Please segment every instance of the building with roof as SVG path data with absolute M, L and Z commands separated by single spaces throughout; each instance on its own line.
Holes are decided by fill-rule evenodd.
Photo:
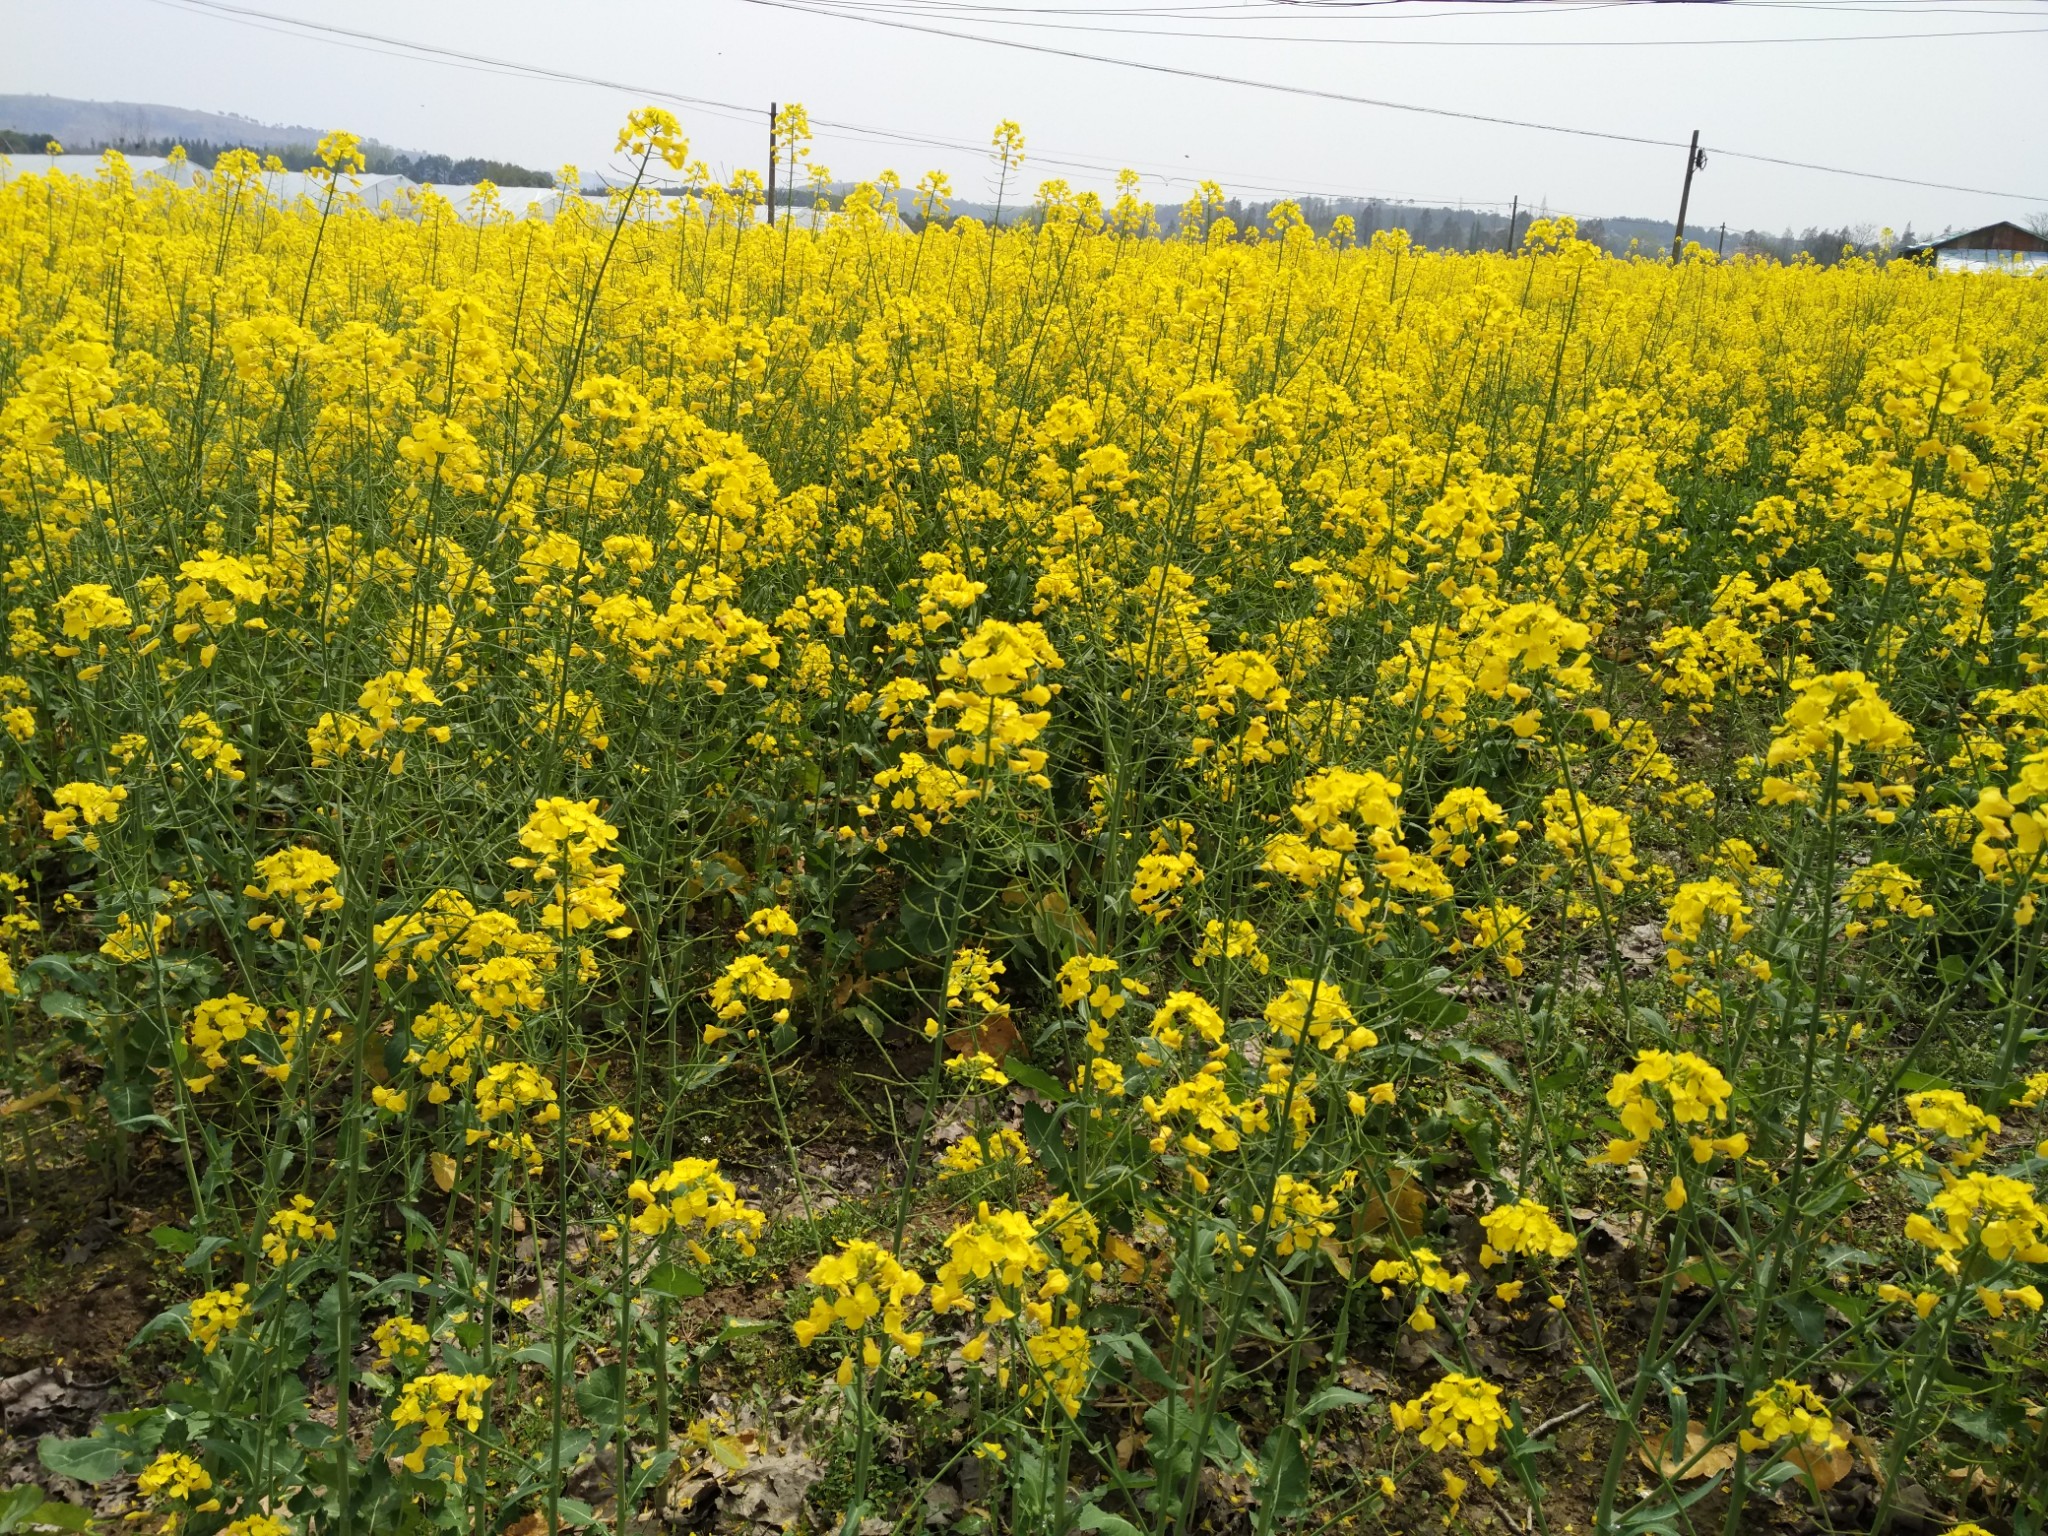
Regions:
M 1940 270 L 2027 273 L 2048 270 L 2048 239 L 2011 221 L 2000 221 L 1984 227 L 1905 249 L 1900 254 L 1908 259 L 1922 261 Z

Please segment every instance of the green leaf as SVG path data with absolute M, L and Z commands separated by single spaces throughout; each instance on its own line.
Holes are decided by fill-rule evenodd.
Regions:
M 700 1277 L 671 1263 L 664 1262 L 651 1270 L 641 1283 L 641 1289 L 678 1300 L 690 1299 L 704 1294 L 706 1286 Z
M 1268 1286 L 1275 1300 L 1277 1310 L 1290 1328 L 1298 1328 L 1301 1320 L 1300 1302 L 1282 1277 L 1268 1265 L 1265 1270 Z
M 1368 1405 L 1372 1400 L 1369 1395 L 1334 1384 L 1325 1387 L 1316 1393 L 1300 1410 L 1300 1418 L 1308 1419 L 1342 1407 Z
M 1865 1293 L 1843 1289 L 1834 1292 L 1830 1299 L 1830 1305 L 1844 1316 L 1852 1326 L 1861 1324 L 1873 1308 L 1874 1298 Z
M 1795 1334 L 1810 1348 L 1820 1348 L 1826 1336 L 1825 1304 L 1811 1295 L 1803 1294 L 1782 1296 L 1778 1300 L 1778 1307 L 1787 1317 Z
M 175 1128 L 155 1112 L 150 1086 L 146 1082 L 124 1081 L 109 1077 L 102 1082 L 101 1091 L 113 1119 L 122 1129 L 133 1132 L 148 1129 L 158 1129 L 175 1136 Z
M 1005 1058 L 1001 1069 L 1014 1082 L 1031 1089 L 1048 1099 L 1058 1103 L 1067 1097 L 1067 1091 L 1054 1077 L 1028 1062 L 1020 1061 L 1013 1056 Z
M 1461 1037 L 1439 1041 L 1438 1049 L 1443 1062 L 1454 1065 L 1477 1065 L 1494 1077 L 1506 1091 L 1518 1094 L 1521 1090 L 1519 1080 L 1508 1062 L 1497 1053 L 1477 1047 Z
M 42 1488 L 32 1484 L 22 1484 L 0 1496 L 0 1536 L 24 1529 L 58 1529 L 72 1531 L 85 1531 L 91 1523 L 91 1511 L 82 1506 L 47 1500 Z
M 1211 1421 L 1209 1439 L 1206 1449 L 1208 1459 L 1221 1470 L 1232 1472 L 1239 1470 L 1247 1459 L 1236 1423 L 1226 1415 L 1219 1414 Z
M 22 968 L 23 974 L 38 977 L 46 988 L 51 984 L 46 978 L 51 975 L 60 977 L 67 981 L 74 981 L 90 987 L 92 983 L 78 968 L 67 954 L 60 952 L 52 952 L 30 959 Z
M 1049 1182 L 1061 1193 L 1075 1194 L 1073 1169 L 1066 1144 L 1062 1135 L 1058 1116 L 1034 1102 L 1022 1105 L 1022 1119 L 1026 1141 L 1042 1167 Z
M 43 1504 L 44 1494 L 38 1486 L 23 1484 L 0 1496 L 0 1533 L 7 1533 L 18 1529 L 29 1512 Z
M 1946 1079 L 1914 1070 L 1906 1070 L 1899 1075 L 1898 1085 L 1901 1092 L 1919 1092 L 1948 1089 L 1951 1085 Z
M 1679 1494 L 1673 1499 L 1640 1508 L 1622 1517 L 1616 1525 L 1617 1536 L 1665 1536 L 1684 1527 L 1682 1520 L 1685 1511 L 1721 1486 L 1722 1479 L 1717 1476 L 1703 1481 L 1696 1487 Z M 1758 1478 L 1766 1482 L 1772 1473 L 1781 1468 L 1796 1476 L 1797 1469 L 1791 1463 L 1779 1461 Z
M 199 1241 L 196 1235 L 182 1229 L 167 1225 L 159 1225 L 152 1229 L 150 1235 L 159 1248 L 175 1254 L 190 1254 L 197 1246 Z
M 38 1454 L 42 1465 L 52 1473 L 86 1484 L 97 1484 L 117 1476 L 122 1470 L 122 1451 L 117 1447 L 102 1440 L 86 1439 L 63 1440 L 53 1436 L 44 1436 L 38 1444 Z
M 954 947 L 953 937 L 962 924 L 963 908 L 959 894 L 949 886 L 928 884 L 912 886 L 905 894 L 899 914 L 899 923 L 904 939 L 914 953 L 925 956 L 949 955 Z
M 1838 1243 L 1825 1246 L 1820 1250 L 1819 1257 L 1822 1266 L 1831 1273 L 1848 1268 L 1875 1268 L 1882 1262 L 1877 1256 L 1862 1249 L 1845 1244 Z
M 183 1262 L 182 1267 L 188 1270 L 197 1270 L 204 1267 L 218 1250 L 229 1245 L 229 1239 L 219 1236 L 207 1236 L 197 1240 L 193 1249 Z
M 1177 1386 L 1175 1379 L 1171 1376 L 1150 1345 L 1141 1335 L 1133 1332 L 1122 1332 L 1103 1336 L 1102 1343 L 1118 1360 L 1135 1367 L 1143 1379 L 1161 1388 L 1171 1389 Z
M 623 1372 L 618 1362 L 592 1369 L 576 1383 L 574 1394 L 578 1405 L 590 1421 L 604 1427 L 616 1425 L 621 1415 L 623 1390 Z
M 39 999 L 39 1006 L 44 1014 L 53 1018 L 66 1018 L 78 1020 L 90 1020 L 95 1014 L 87 1003 L 75 995 L 61 990 L 54 989 L 44 991 Z
M 1073 1526 L 1079 1530 L 1104 1532 L 1109 1536 L 1142 1536 L 1137 1527 L 1122 1517 L 1109 1512 L 1094 1504 L 1085 1504 L 1077 1512 Z
M 1441 993 L 1437 988 L 1451 979 L 1451 973 L 1443 967 L 1424 968 L 1411 961 L 1390 967 L 1388 989 L 1390 1006 L 1419 1028 L 1425 1036 L 1450 1030 L 1462 1023 L 1469 1011 L 1465 1005 Z
M 2014 1430 L 2021 1422 L 2021 1410 L 2007 1406 L 1950 1408 L 1947 1418 L 1951 1424 L 1992 1448 L 2002 1448 L 2012 1443 Z
M 1262 1529 L 1269 1531 L 1298 1513 L 1304 1503 L 1308 1487 L 1308 1469 L 1301 1453 L 1299 1432 L 1291 1425 L 1280 1425 L 1269 1434 L 1261 1451 L 1262 1471 L 1258 1487 Z
M 1681 1267 L 1679 1272 L 1694 1284 L 1707 1289 L 1715 1289 L 1724 1286 L 1734 1272 L 1711 1253 L 1704 1253 L 1694 1257 Z

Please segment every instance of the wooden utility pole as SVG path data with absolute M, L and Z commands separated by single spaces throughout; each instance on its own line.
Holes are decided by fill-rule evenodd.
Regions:
M 1696 128 L 1692 133 L 1687 155 L 1680 207 L 1673 241 L 1672 258 L 1675 264 L 1679 259 L 1682 251 L 1690 190 L 1695 171 L 1705 165 L 1705 157 L 1699 148 L 1699 134 Z
M 1725 251 L 1726 224 L 1724 220 L 1720 227 L 1719 238 L 1717 242 L 1717 259 L 1723 255 Z
M 1511 257 L 1516 249 L 1515 237 L 1518 218 L 1518 194 L 1511 197 L 1511 217 L 1506 246 L 1506 251 Z
M 778 152 L 776 143 L 775 126 L 778 105 L 771 101 L 768 117 L 769 130 L 768 139 L 769 154 L 767 178 L 767 222 L 770 227 L 774 226 Z

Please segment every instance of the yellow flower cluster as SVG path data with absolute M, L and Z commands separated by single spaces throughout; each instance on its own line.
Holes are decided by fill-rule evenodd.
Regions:
M 924 1290 L 924 1279 L 871 1241 L 857 1239 L 843 1243 L 838 1253 L 823 1256 L 809 1271 L 808 1282 L 821 1293 L 814 1298 L 808 1314 L 793 1325 L 798 1345 L 808 1348 L 824 1335 L 843 1329 L 859 1346 L 863 1365 L 872 1370 L 882 1363 L 882 1350 L 870 1327 L 879 1320 L 880 1332 L 913 1359 L 922 1351 L 923 1335 L 907 1327 L 905 1307 Z M 844 1354 L 840 1367 L 841 1385 L 853 1380 L 853 1357 Z
M 622 863 L 598 861 L 619 842 L 619 830 L 598 814 L 596 800 L 576 802 L 561 797 L 540 798 L 517 836 L 528 855 L 511 858 L 511 866 L 529 871 L 538 892 L 546 898 L 539 918 L 544 931 L 567 938 L 594 926 L 604 927 L 608 938 L 623 939 L 633 931 L 621 922 L 627 911 L 617 892 L 625 871 Z
M 288 908 L 302 925 L 320 914 L 337 911 L 343 906 L 343 897 L 335 885 L 341 867 L 328 855 L 312 847 L 299 846 L 279 850 L 256 861 L 255 870 L 260 880 L 245 886 L 243 894 L 252 899 L 277 903 Z M 287 920 L 282 914 L 259 914 L 247 920 L 250 931 L 266 932 L 274 939 L 283 939 Z M 304 935 L 307 946 L 317 951 L 321 944 L 314 935 Z
M 983 947 L 971 947 L 957 952 L 949 964 L 946 981 L 946 997 L 949 1013 L 964 1015 L 962 1022 L 970 1025 L 1006 1012 L 996 978 L 1005 973 L 1005 963 L 993 959 Z M 937 1034 L 936 1021 L 927 1021 L 925 1033 L 929 1036 Z
M 1960 1092 L 1944 1089 L 1930 1089 L 1907 1094 L 1904 1102 L 1917 1128 L 1964 1145 L 1950 1158 L 1957 1168 L 1968 1166 L 1982 1157 L 1990 1137 L 2003 1129 L 1999 1117 L 1972 1105 Z
M 400 1368 L 406 1370 L 415 1370 L 426 1363 L 432 1335 L 426 1327 L 404 1316 L 394 1316 L 384 1320 L 372 1331 L 371 1340 L 376 1347 L 378 1366 L 382 1369 Z
M 1616 1111 L 1627 1135 L 1610 1139 L 1606 1148 L 1591 1161 L 1626 1167 L 1643 1153 L 1652 1135 L 1674 1123 L 1678 1129 L 1694 1125 L 1710 1131 L 1715 1121 L 1726 1121 L 1732 1086 L 1717 1068 L 1692 1052 L 1668 1052 L 1652 1048 L 1639 1051 L 1635 1068 L 1615 1076 L 1606 1097 Z M 1741 1131 L 1720 1137 L 1684 1131 L 1684 1143 L 1691 1163 L 1704 1166 L 1718 1155 L 1740 1158 L 1748 1155 L 1749 1139 Z M 1688 1193 L 1682 1172 L 1673 1172 L 1665 1195 L 1666 1208 L 1676 1212 L 1687 1203 Z M 1669 1105 L 1670 1121 L 1665 1120 L 1663 1104 Z
M 1257 928 L 1247 919 L 1220 920 L 1211 918 L 1205 925 L 1201 943 L 1190 957 L 1191 963 L 1200 968 L 1215 959 L 1242 961 L 1255 973 L 1262 976 L 1270 972 L 1271 960 L 1261 946 Z
M 1298 1046 L 1306 1035 L 1316 1048 L 1338 1062 L 1378 1044 L 1376 1032 L 1359 1023 L 1339 987 L 1334 982 L 1294 978 L 1285 981 L 1283 991 L 1266 1004 L 1263 1017 L 1279 1037 Z
M 81 825 L 88 828 L 113 825 L 119 818 L 122 805 L 128 797 L 127 788 L 118 785 L 110 786 L 87 782 L 75 782 L 58 787 L 53 794 L 56 809 L 42 814 L 44 830 L 54 841 L 78 837 Z M 87 832 L 79 840 L 88 851 L 96 851 L 100 845 L 97 833 Z
M 1826 1451 L 1838 1450 L 1848 1442 L 1837 1430 L 1825 1403 L 1808 1385 L 1781 1378 L 1749 1399 L 1752 1425 L 1739 1433 L 1741 1447 L 1750 1453 L 1772 1449 L 1785 1441 Z
M 1986 878 L 2002 886 L 2019 886 L 2015 920 L 2022 928 L 2030 924 L 2039 903 L 2033 886 L 2048 884 L 2048 803 L 2048 751 L 2031 753 L 2023 762 L 2018 779 L 2002 790 L 1988 784 L 1981 789 L 1971 812 L 1977 827 L 1971 850 L 1972 861 Z
M 1476 1377 L 1454 1372 L 1445 1374 L 1420 1397 L 1390 1406 L 1395 1430 L 1416 1433 L 1422 1445 L 1433 1452 L 1454 1449 L 1474 1458 L 1490 1453 L 1508 1420 L 1500 1401 L 1501 1388 Z
M 991 1300 L 984 1322 L 995 1324 L 1017 1314 L 1011 1304 L 1027 1277 L 1045 1272 L 1048 1262 L 1035 1225 L 1025 1212 L 1012 1210 L 992 1211 L 985 1200 L 979 1204 L 975 1217 L 955 1229 L 946 1239 L 947 1258 L 936 1273 L 929 1301 L 934 1312 L 940 1315 L 966 1306 L 969 1286 L 993 1284 L 999 1293 Z
M 1006 1127 L 998 1127 L 982 1137 L 969 1132 L 943 1151 L 939 1160 L 942 1177 L 970 1174 L 990 1168 L 1022 1169 L 1032 1163 L 1027 1145 L 1018 1133 Z
M 482 1141 L 493 1150 L 521 1159 L 530 1172 L 537 1174 L 543 1166 L 542 1153 L 530 1129 L 551 1126 L 559 1122 L 562 1113 L 554 1082 L 538 1069 L 522 1061 L 501 1061 L 489 1067 L 477 1081 L 474 1097 L 477 1118 L 482 1125 L 465 1131 L 466 1142 L 472 1146 Z
M 1078 954 L 1063 962 L 1055 976 L 1058 999 L 1062 1007 L 1082 1007 L 1098 1026 L 1117 1016 L 1132 999 L 1149 997 L 1149 986 L 1123 976 L 1116 961 L 1101 955 Z
M 188 1310 L 188 1332 L 207 1354 L 212 1354 L 225 1336 L 233 1332 L 250 1313 L 249 1285 L 237 1282 L 231 1289 L 208 1291 L 193 1299 Z
M 1275 1180 L 1269 1228 L 1274 1235 L 1274 1252 L 1281 1258 L 1315 1249 L 1335 1232 L 1335 1223 L 1329 1219 L 1338 1209 L 1338 1201 L 1308 1180 L 1284 1173 Z M 1253 1222 L 1267 1222 L 1267 1208 L 1263 1205 L 1253 1205 L 1250 1214 Z
M 1152 832 L 1152 851 L 1138 859 L 1129 894 L 1136 909 L 1162 924 L 1181 909 L 1184 893 L 1205 879 L 1195 848 L 1195 830 L 1191 823 L 1177 821 Z
M 700 1264 L 710 1260 L 698 1237 L 730 1237 L 741 1253 L 753 1254 L 754 1241 L 766 1224 L 766 1214 L 738 1199 L 735 1185 L 720 1173 L 716 1159 L 682 1158 L 649 1179 L 632 1181 L 626 1193 L 642 1207 L 630 1222 L 634 1231 L 656 1238 L 670 1232 L 680 1233 Z
M 1538 1202 L 1522 1199 L 1511 1205 L 1500 1206 L 1480 1217 L 1485 1239 L 1479 1254 L 1480 1265 L 1489 1268 L 1501 1262 L 1504 1256 L 1520 1254 L 1535 1258 L 1564 1259 L 1577 1250 L 1577 1239 L 1559 1226 L 1548 1207 Z
M 1959 1179 L 1951 1177 L 1944 1188 L 1928 1201 L 1926 1212 L 1907 1217 L 1903 1235 L 1933 1251 L 1938 1264 L 1952 1276 L 1961 1272 L 1960 1254 L 1976 1243 L 1994 1263 L 2014 1258 L 2028 1264 L 2048 1264 L 2048 1239 L 2043 1239 L 2048 1215 L 2037 1201 L 2033 1188 L 2021 1179 L 1973 1171 Z
M 235 992 L 220 998 L 203 1000 L 196 1004 L 185 1026 L 186 1045 L 206 1063 L 207 1073 L 186 1078 L 187 1087 L 194 1093 L 204 1092 L 215 1075 L 230 1064 L 225 1048 L 242 1043 L 253 1034 L 268 1030 L 270 1012 Z M 282 1075 L 288 1072 L 288 1062 L 264 1069 L 261 1058 L 251 1053 L 239 1057 L 245 1063 Z
M 743 1018 L 752 1004 L 782 1004 L 774 1009 L 771 1016 L 777 1024 L 787 1022 L 789 1015 L 788 1003 L 793 996 L 793 986 L 789 979 L 776 971 L 765 957 L 755 954 L 744 954 L 734 958 L 709 989 L 708 998 L 719 1019 L 728 1023 Z M 716 1026 L 705 1029 L 706 1043 L 715 1043 L 731 1031 Z
M 428 739 L 444 744 L 451 740 L 452 730 L 446 725 L 428 727 L 428 716 L 412 711 L 411 706 L 440 707 L 443 703 L 424 668 L 414 667 L 401 671 L 389 671 L 363 685 L 357 702 L 361 715 L 324 713 L 307 734 L 312 766 L 326 768 L 354 754 L 386 759 L 390 774 L 403 772 L 405 748 L 386 753 L 385 744 L 392 736 L 411 736 L 425 731 Z
M 213 1489 L 213 1479 L 195 1459 L 181 1453 L 165 1451 L 159 1453 L 137 1477 L 137 1489 L 144 1497 L 165 1499 L 182 1504 L 187 1504 L 196 1496 Z M 194 1507 L 209 1510 L 218 1507 L 217 1500 Z
M 1764 758 L 1766 768 L 1795 770 L 1790 775 L 1774 772 L 1762 778 L 1760 796 L 1766 805 L 1815 803 L 1825 777 L 1833 775 L 1835 805 L 1841 809 L 1860 808 L 1875 822 L 1887 825 L 1896 819 L 1898 807 L 1912 803 L 1912 785 L 1898 781 L 1881 783 L 1855 777 L 1864 760 L 1882 769 L 1900 760 L 1912 744 L 1912 729 L 1879 694 L 1875 682 L 1858 670 L 1812 677 L 1794 684 L 1794 697 Z
M 419 1425 L 419 1439 L 401 1459 L 407 1469 L 417 1474 L 424 1471 L 428 1451 L 452 1443 L 451 1425 L 457 1425 L 473 1434 L 480 1430 L 483 1417 L 483 1397 L 493 1386 L 492 1378 L 479 1374 L 438 1372 L 417 1376 L 405 1384 L 390 1420 L 395 1429 Z M 459 1481 L 462 1475 L 462 1458 L 457 1456 L 451 1476 Z
M 1470 1276 L 1463 1272 L 1452 1272 L 1432 1249 L 1412 1245 L 1404 1256 L 1376 1261 L 1367 1278 L 1381 1287 L 1382 1298 L 1392 1300 L 1397 1285 L 1416 1287 L 1421 1292 L 1453 1297 L 1463 1296 L 1470 1283 Z M 1409 1327 L 1418 1332 L 1430 1332 L 1436 1327 L 1436 1317 L 1428 1310 L 1427 1294 L 1418 1295 L 1408 1321 Z
M 314 1217 L 315 1203 L 311 1197 L 302 1194 L 294 1196 L 288 1204 L 275 1211 L 268 1220 L 262 1241 L 262 1250 L 271 1263 L 281 1266 L 301 1256 L 304 1245 L 316 1241 L 334 1242 L 337 1231 L 331 1222 Z
M 942 660 L 938 674 L 944 685 L 932 701 L 933 714 L 944 711 L 955 715 L 950 724 L 931 723 L 926 729 L 927 746 L 941 750 L 951 769 L 962 773 L 972 768 L 978 778 L 998 763 L 1041 789 L 1050 789 L 1045 751 L 1030 745 L 1048 726 L 1053 687 L 1037 678 L 1064 665 L 1040 626 L 988 619 Z

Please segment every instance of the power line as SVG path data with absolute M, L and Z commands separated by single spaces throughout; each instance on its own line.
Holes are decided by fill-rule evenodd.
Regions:
M 1590 0 L 1589 4 L 1573 6 L 1548 3 L 1544 0 L 1472 0 L 1489 8 L 1481 11 L 1449 12 L 1413 12 L 1402 15 L 1363 18 L 1373 20 L 1464 19 L 1483 16 L 1568 13 L 1573 10 L 1616 8 L 1633 5 L 1651 5 L 1666 9 L 1684 6 L 1711 6 L 1718 10 L 1743 9 L 1799 10 L 1828 13 L 1900 14 L 1966 14 L 2013 17 L 2026 14 L 2025 10 L 1995 9 L 1921 0 Z M 1389 6 L 1437 3 L 1437 0 L 1256 0 L 1306 15 L 1320 12 L 1357 13 Z M 1244 9 L 1226 2 L 1216 5 L 1182 4 L 1161 9 Z M 2009 0 L 2014 5 L 2039 6 L 2048 0 Z M 950 0 L 929 0 L 934 5 L 945 5 Z
M 1662 148 L 1685 148 L 1682 142 L 1617 132 L 1580 128 L 1348 94 L 1312 87 L 1271 82 L 1146 61 L 1126 59 L 1007 38 L 993 38 L 905 21 L 838 11 L 795 0 L 742 0 L 748 4 L 991 45 L 1163 74 L 1418 114 Z
M 1414 21 L 1513 20 L 1539 16 L 1543 18 L 1655 4 L 1665 9 L 1685 5 L 1712 5 L 1721 11 L 1735 8 L 1798 11 L 1832 14 L 1904 15 L 1919 14 L 1970 15 L 2009 20 L 2037 18 L 2046 0 L 2012 0 L 2033 9 L 2013 10 L 1902 0 L 1898 3 L 1818 3 L 1814 0 L 1581 0 L 1581 4 L 1542 3 L 1538 0 L 1500 0 L 1477 11 L 1441 11 L 1365 14 L 1379 6 L 1429 3 L 1433 0 L 1256 0 L 1268 9 L 1253 9 L 1241 0 L 1178 0 L 1164 5 L 1007 5 L 978 0 L 843 0 L 846 4 L 885 9 L 912 7 L 927 13 L 969 12 L 1023 16 L 1200 19 L 1220 13 L 1235 21 L 1286 22 L 1341 17 L 1372 26 Z
M 759 108 L 680 93 L 663 88 L 466 52 L 210 0 L 148 0 L 153 4 L 184 10 L 279 35 L 412 62 L 427 62 L 472 72 L 597 87 L 649 99 L 674 102 L 732 121 L 753 124 Z M 1217 180 L 1236 190 L 1291 195 L 1323 195 L 1392 203 L 1451 205 L 1460 198 L 1359 192 L 1355 187 L 1297 181 L 1276 184 L 1224 172 L 1207 177 L 1159 169 L 1157 162 L 1034 149 L 1034 163 L 1104 175 L 1129 167 L 1144 168 L 1152 180 L 1191 186 L 1203 179 Z M 824 136 L 943 150 L 976 157 L 986 154 L 986 144 L 812 116 L 811 122 Z M 1466 207 L 1499 207 L 1500 203 L 1463 198 Z
M 261 23 L 277 23 L 309 33 L 351 45 L 374 44 L 373 53 L 395 48 L 455 66 L 598 87 L 687 105 L 750 122 L 756 108 L 628 82 L 411 41 L 214 0 L 150 0 L 274 31 Z M 843 14 L 785 0 L 746 0 L 750 3 L 887 27 L 927 32 L 962 40 L 1264 90 L 1420 114 L 1662 148 L 1685 148 L 1678 141 L 1543 123 L 1379 99 L 1087 53 L 1004 38 L 990 38 L 905 22 Z M 1713 153 L 1780 166 L 1947 191 L 2048 203 L 2048 198 L 1928 181 L 1718 148 Z M 852 137 L 979 153 L 985 148 L 933 136 L 914 135 L 818 117 L 812 123 Z M 1039 162 L 1099 173 L 1113 165 L 1040 155 Z M 1251 190 L 1309 191 L 1301 184 L 1283 188 L 1238 182 Z M 1166 181 L 1193 182 L 1193 176 L 1159 174 Z M 1610 4 L 1651 3 L 1647 0 L 1606 0 Z
M 976 3 L 972 0 L 892 0 L 898 4 L 916 4 L 928 11 L 999 11 L 1021 15 L 1140 17 L 1155 16 L 1165 19 L 1195 19 L 1211 13 L 1228 13 L 1231 19 L 1250 21 L 1287 21 L 1317 19 L 1324 0 L 1296 5 L 1295 0 L 1261 0 L 1276 9 L 1250 12 L 1241 0 L 1221 0 L 1217 3 L 1193 3 L 1189 0 L 1163 5 L 1005 6 Z M 1536 8 L 1527 13 L 1554 16 L 1614 9 L 1650 0 L 1582 0 L 1578 3 L 1539 3 L 1535 0 L 1495 0 L 1486 10 L 1361 16 L 1345 8 L 1355 19 L 1375 25 L 1409 21 L 1497 20 L 1509 13 L 1500 6 L 1528 4 Z M 1364 5 L 1407 5 L 1418 0 L 1361 0 Z M 1730 0 L 1656 0 L 1660 3 L 1726 3 Z M 849 0 L 853 3 L 889 8 L 888 0 Z
M 799 0 L 742 0 L 753 5 L 1073 59 L 1272 92 L 1423 115 L 1660 148 L 1687 148 L 1682 142 L 1611 131 L 1574 127 L 1384 99 L 1088 52 L 1046 44 L 960 32 L 919 23 L 842 12 Z M 1773 157 L 1709 146 L 1721 156 L 1909 186 L 2048 204 L 2048 196 L 1966 186 Z
M 1151 26 L 1126 27 L 1098 26 L 1080 22 L 1016 19 L 1000 14 L 1012 8 L 986 5 L 950 5 L 934 8 L 913 3 L 889 4 L 866 0 L 839 0 L 831 6 L 847 19 L 871 19 L 871 13 L 926 16 L 934 9 L 968 13 L 976 23 L 1040 31 L 1060 31 L 1131 37 L 1191 38 L 1204 40 L 1376 47 L 1467 48 L 1608 48 L 1761 46 L 1981 38 L 2020 35 L 2048 35 L 2048 27 L 1980 28 L 1973 30 L 1728 38 L 1536 39 L 1302 36 L 1296 35 L 1171 29 Z M 1105 14 L 1096 10 L 1058 13 L 1077 16 Z

